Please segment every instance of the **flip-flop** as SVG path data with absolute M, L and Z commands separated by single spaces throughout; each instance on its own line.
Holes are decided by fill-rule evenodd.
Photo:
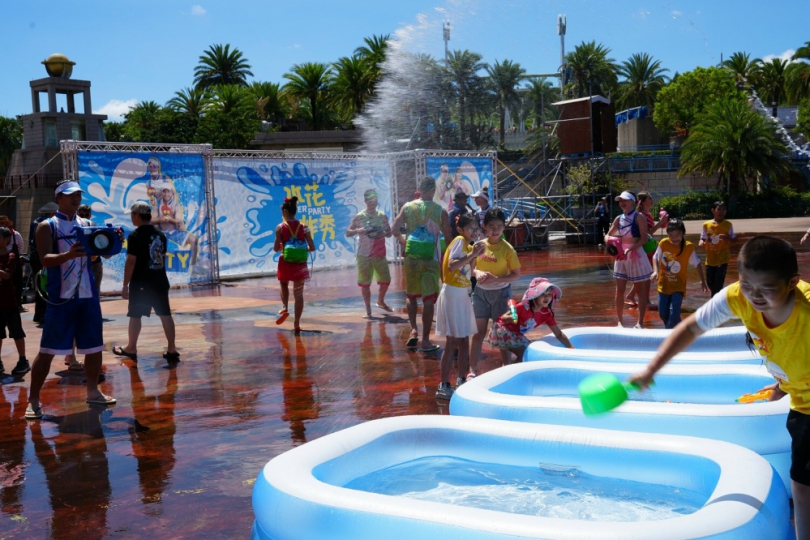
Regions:
M 171 353 L 167 352 L 163 354 L 163 358 L 169 362 L 179 362 L 180 360 L 180 356 L 179 352 L 175 352 Z
M 361 317 L 364 319 L 369 320 L 373 319 L 373 317 L 371 313 L 367 313 Z
M 628 300 L 625 300 L 624 303 L 625 306 L 630 307 L 638 307 L 638 306 L 637 302 Z
M 286 321 L 289 316 L 289 312 L 284 311 L 286 312 L 281 313 L 279 317 L 276 321 L 276 325 L 280 325 Z
M 82 363 L 78 363 L 74 364 L 70 364 L 68 368 L 68 371 L 75 372 L 84 372 L 84 367 Z
M 34 420 L 43 418 L 42 407 L 40 406 L 33 407 L 29 404 L 26 410 L 24 415 L 25 419 Z
M 137 354 L 128 352 L 129 351 L 124 350 L 122 346 L 115 346 L 111 349 L 114 355 L 126 357 L 131 359 L 137 361 Z
M 434 344 L 429 347 L 425 348 L 420 348 L 419 347 L 418 352 L 424 353 L 428 353 L 436 351 L 440 349 L 440 345 L 436 344 Z
M 393 312 L 393 308 L 392 308 L 386 304 L 384 304 L 376 303 L 375 306 L 387 312 Z
M 418 337 L 410 337 L 406 343 L 406 347 L 411 348 L 417 348 L 419 340 Z
M 117 400 L 113 397 L 102 394 L 101 397 L 96 398 L 92 399 L 87 399 L 85 400 L 87 404 L 108 405 L 112 405 L 117 403 Z

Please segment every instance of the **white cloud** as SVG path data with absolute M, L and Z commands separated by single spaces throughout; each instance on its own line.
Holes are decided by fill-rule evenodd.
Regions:
M 201 16 L 206 14 L 206 10 L 200 5 L 193 5 L 191 9 L 191 14 L 197 16 Z
M 639 20 L 644 20 L 652 13 L 643 9 L 642 9 L 637 12 L 631 14 L 631 18 Z
M 682 13 L 681 11 L 673 10 L 670 14 L 673 19 L 676 19 L 682 15 Z
M 115 99 L 111 100 L 99 109 L 93 111 L 93 114 L 100 114 L 108 116 L 108 120 L 115 121 L 123 120 L 123 116 L 136 106 L 138 102 L 135 98 L 124 101 Z
M 793 49 L 789 49 L 778 55 L 767 55 L 762 58 L 763 62 L 768 63 L 772 61 L 773 59 L 778 58 L 784 61 L 792 62 L 791 60 L 796 51 Z

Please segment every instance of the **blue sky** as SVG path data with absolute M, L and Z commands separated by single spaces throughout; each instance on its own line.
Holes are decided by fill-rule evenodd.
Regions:
M 330 62 L 351 54 L 367 35 L 391 33 L 404 41 L 406 49 L 443 56 L 442 20 L 452 23 L 451 49 L 468 49 L 481 53 L 486 61 L 512 59 L 532 73 L 555 71 L 559 64 L 560 41 L 556 31 L 557 13 L 567 14 L 566 50 L 585 40 L 601 42 L 613 50 L 611 56 L 620 62 L 637 52 L 649 52 L 673 73 L 718 63 L 721 54 L 744 50 L 759 58 L 784 55 L 810 39 L 810 1 L 784 0 L 764 4 L 750 0 L 670 0 L 651 2 L 644 0 L 613 0 L 606 2 L 579 0 L 218 0 L 98 0 L 92 1 L 8 0 L 3 8 L 3 30 L 0 34 L 0 66 L 4 81 L 0 89 L 0 115 L 9 116 L 31 112 L 29 81 L 46 75 L 40 62 L 53 52 L 61 52 L 77 63 L 72 77 L 92 81 L 93 109 L 117 118 L 133 102 L 149 100 L 165 103 L 179 89 L 193 84 L 193 69 L 201 53 L 212 43 L 229 43 L 243 51 L 252 66 L 255 79 L 283 82 L 283 75 L 293 64 L 311 61 Z

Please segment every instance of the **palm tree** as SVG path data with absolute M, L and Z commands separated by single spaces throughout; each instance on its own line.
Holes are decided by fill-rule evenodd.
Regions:
M 545 119 L 549 118 L 557 109 L 550 104 L 560 99 L 560 93 L 558 87 L 552 82 L 545 78 L 539 79 L 533 79 L 527 87 L 527 91 L 526 96 L 535 125 L 541 125 Z
M 483 57 L 479 54 L 465 50 L 464 51 L 454 50 L 449 56 L 446 62 L 446 66 L 454 91 L 458 98 L 459 109 L 460 143 L 462 147 L 467 137 L 466 121 L 467 109 L 467 100 L 472 86 L 478 78 L 477 72 L 487 67 L 487 64 L 481 61 Z
M 369 65 L 370 72 L 369 76 L 371 80 L 371 92 L 372 96 L 375 94 L 377 85 L 382 76 L 382 67 L 387 55 L 388 45 L 390 38 L 390 33 L 383 35 L 373 35 L 369 38 L 364 38 L 365 45 L 355 49 L 353 54 L 367 61 Z
M 226 114 L 244 112 L 251 104 L 250 96 L 245 89 L 235 84 L 220 85 L 213 88 L 211 98 L 210 108 L 218 112 Z
M 810 97 L 810 64 L 800 60 L 806 60 L 810 61 L 810 42 L 806 42 L 804 46 L 800 47 L 796 52 L 793 57 L 794 62 L 788 66 L 786 77 L 786 88 L 789 99 L 791 103 L 798 103 L 803 100 Z
M 223 46 L 222 44 L 211 45 L 199 58 L 198 64 L 194 71 L 195 76 L 194 81 L 197 89 L 204 89 L 219 85 L 227 85 L 234 84 L 242 87 L 247 86 L 247 76 L 253 76 L 246 58 L 243 57 L 243 53 L 236 48 L 230 51 L 230 43 Z
M 362 114 L 364 108 L 367 101 L 373 94 L 375 82 L 374 69 L 369 60 L 363 58 L 357 55 L 350 57 L 343 57 L 331 66 L 335 69 L 335 76 L 333 80 L 333 86 L 334 102 L 344 111 L 350 114 Z
M 204 114 L 209 105 L 209 96 L 207 91 L 195 88 L 184 88 L 183 90 L 175 92 L 175 96 L 166 103 L 166 107 L 182 113 L 198 118 Z
M 621 108 L 628 108 L 646 105 L 652 109 L 657 93 L 668 82 L 668 77 L 663 74 L 669 70 L 661 67 L 661 62 L 646 53 L 635 53 L 628 60 L 623 62 L 617 73 L 626 79 L 619 84 L 620 94 L 617 101 Z
M 774 133 L 772 128 L 759 113 L 752 109 L 745 100 L 723 98 L 708 105 L 691 132 L 682 149 L 679 178 L 691 173 L 701 173 L 707 176 L 718 174 L 725 183 L 731 200 L 736 200 L 741 186 L 760 175 L 779 175 L 787 173 L 790 168 L 784 156 L 787 152 L 787 147 Z
M 782 104 L 786 97 L 786 90 L 788 61 L 778 58 L 774 58 L 769 62 L 760 64 L 756 70 L 757 78 L 757 89 L 763 99 L 770 103 Z
M 583 97 L 591 95 L 606 95 L 616 86 L 616 73 L 618 68 L 613 59 L 608 57 L 610 50 L 600 43 L 583 41 L 580 45 L 576 46 L 574 50 L 566 56 L 566 62 L 572 73 L 572 81 L 566 85 L 566 91 L 570 97 Z
M 286 98 L 278 83 L 264 82 L 254 81 L 247 89 L 249 94 L 255 102 L 256 107 L 260 118 L 264 120 L 269 119 L 273 120 L 286 117 L 290 111 Z
M 736 81 L 739 83 L 745 83 L 754 84 L 757 73 L 757 68 L 761 63 L 761 59 L 751 59 L 749 54 L 741 51 L 733 53 L 727 60 L 723 61 L 723 65 L 733 73 Z
M 509 60 L 505 60 L 501 63 L 496 60 L 494 65 L 485 67 L 488 73 L 497 97 L 497 103 L 499 114 L 499 146 L 504 148 L 505 134 L 505 112 L 508 105 L 515 105 L 518 101 L 517 87 L 525 78 L 526 70 L 521 67 L 518 63 L 514 63 Z
M 309 104 L 309 109 L 312 119 L 312 129 L 318 131 L 320 124 L 320 108 L 326 97 L 331 83 L 332 71 L 326 64 L 313 62 L 294 65 L 290 73 L 286 73 L 282 76 L 289 81 L 284 88 L 289 95 L 300 100 L 307 100 Z

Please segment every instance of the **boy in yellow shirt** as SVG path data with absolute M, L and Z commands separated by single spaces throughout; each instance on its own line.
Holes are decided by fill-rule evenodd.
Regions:
M 699 245 L 706 247 L 706 282 L 713 297 L 723 288 L 728 264 L 730 259 L 730 247 L 732 242 L 736 237 L 731 222 L 724 220 L 727 210 L 727 205 L 722 201 L 715 201 L 712 206 L 711 211 L 713 218 L 703 224 Z
M 790 471 L 797 539 L 810 538 L 810 337 L 806 330 L 810 325 L 810 284 L 799 279 L 796 251 L 784 240 L 767 236 L 757 236 L 748 241 L 742 248 L 738 257 L 739 281 L 727 287 L 678 325 L 661 346 L 646 369 L 630 379 L 643 388 L 648 386 L 657 372 L 677 354 L 685 349 L 705 332 L 735 317 L 740 318 L 748 330 L 754 345 L 764 358 L 766 367 L 776 380 L 770 400 L 777 400 L 789 393 L 791 402 L 787 423 L 787 428 L 792 438 L 792 462 Z

